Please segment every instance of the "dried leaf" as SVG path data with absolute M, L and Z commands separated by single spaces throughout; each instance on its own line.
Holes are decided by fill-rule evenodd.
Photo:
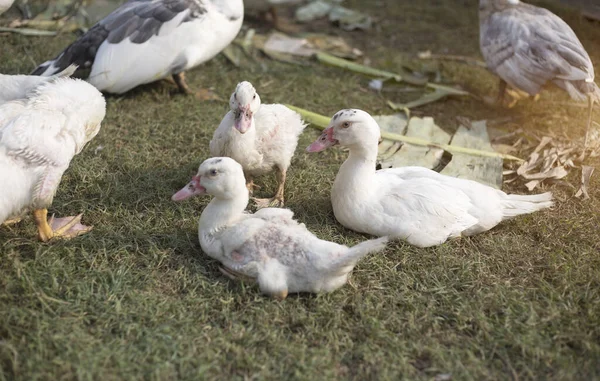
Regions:
M 303 23 L 308 22 L 322 18 L 328 15 L 332 9 L 333 5 L 327 2 L 323 1 L 314 1 L 310 3 L 297 9 L 295 13 L 295 17 L 298 21 Z
M 426 146 L 416 146 L 388 140 L 384 140 L 379 147 L 378 162 L 382 168 L 399 167 L 413 165 L 421 166 L 432 169 L 438 168 L 443 156 L 444 150 L 438 147 Z M 382 131 L 389 132 L 415 138 L 419 138 L 437 144 L 446 144 L 450 142 L 451 135 L 446 132 L 435 124 L 433 118 L 429 117 L 422 118 L 414 117 L 407 123 L 407 118 L 401 114 L 386 116 L 374 116 Z
M 418 99 L 404 104 L 400 104 L 394 103 L 390 101 L 387 102 L 390 107 L 395 110 L 399 110 L 410 109 L 418 107 L 435 102 L 447 96 L 452 95 L 452 93 L 441 89 L 437 89 L 433 92 L 427 93 L 422 96 Z
M 12 28 L 0 27 L 0 32 L 10 32 L 20 34 L 27 36 L 53 36 L 57 35 L 57 32 L 53 31 L 41 30 L 26 28 Z
M 580 188 L 574 196 L 579 198 L 579 197 L 583 196 L 583 199 L 586 200 L 590 198 L 589 194 L 588 193 L 588 187 L 590 179 L 595 169 L 594 167 L 582 165 L 582 175 L 581 184 Z
M 294 55 L 307 57 L 312 55 L 317 52 L 308 46 L 308 42 L 307 39 L 290 37 L 282 33 L 274 32 L 268 38 L 263 49 L 271 52 L 284 53 Z
M 499 157 L 478 157 L 461 153 L 455 153 L 450 164 L 440 173 L 459 178 L 470 179 L 500 189 L 502 185 L 503 160 Z M 467 121 L 471 128 L 461 125 L 452 138 L 451 146 L 455 145 L 467 148 L 496 153 L 491 146 L 489 137 L 487 131 L 486 121 L 481 121 L 473 122 Z
M 371 28 L 372 24 L 372 18 L 366 14 L 340 6 L 334 6 L 329 13 L 329 19 L 331 22 L 338 23 L 341 28 L 348 31 L 357 30 L 355 29 L 367 30 Z

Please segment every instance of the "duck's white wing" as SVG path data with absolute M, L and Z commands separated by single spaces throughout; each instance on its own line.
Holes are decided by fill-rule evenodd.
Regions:
M 7 157 L 18 163 L 24 168 L 47 167 L 35 190 L 36 198 L 47 199 L 53 196 L 57 188 L 63 173 L 68 167 L 70 162 L 79 149 L 78 142 L 84 139 L 82 128 L 76 129 L 70 128 L 68 119 L 63 113 L 46 110 L 32 110 L 24 108 L 18 116 L 4 119 L 4 115 L 15 111 L 13 102 L 0 106 L 0 120 L 2 124 L 0 128 L 0 146 Z
M 537 94 L 546 82 L 557 78 L 574 81 L 594 80 L 594 72 L 589 56 L 570 27 L 559 17 L 544 9 L 531 6 L 522 3 L 520 7 L 491 15 L 482 27 L 480 38 L 481 50 L 489 68 L 512 86 L 525 91 L 532 95 Z
M 229 135 L 229 131 L 231 130 L 233 122 L 233 112 L 229 111 L 223 118 L 218 127 L 215 131 L 211 140 L 209 144 L 209 149 L 211 156 L 215 157 L 226 156 L 230 156 L 229 147 L 228 149 L 230 139 Z
M 69 118 L 60 112 L 45 110 L 32 110 L 28 108 L 21 108 L 22 112 L 17 115 L 14 102 L 0 106 L 0 120 L 2 124 L 0 128 L 0 144 L 4 149 L 7 155 L 28 166 L 48 165 L 58 167 L 68 166 L 72 158 L 77 152 L 78 147 L 76 142 L 83 140 L 83 129 L 72 128 L 69 124 Z
M 259 210 L 252 215 L 253 218 L 259 218 L 271 222 L 279 223 L 292 226 L 299 225 L 299 223 L 293 219 L 294 213 L 290 209 L 278 208 L 264 208 Z
M 468 212 L 473 207 L 468 196 L 460 190 L 430 178 L 417 178 L 407 181 L 392 172 L 388 172 L 377 175 L 377 180 L 381 184 L 379 198 L 380 212 L 387 216 L 386 221 L 397 221 L 397 226 L 402 226 L 401 237 L 416 245 L 423 246 L 428 246 L 446 241 L 450 237 L 459 236 L 461 232 L 476 224 L 478 220 Z M 415 237 L 428 237 L 429 242 L 418 239 L 414 242 Z
M 280 104 L 264 104 L 255 116 L 256 120 L 257 137 L 258 149 L 262 152 L 267 152 L 274 146 L 291 146 L 296 147 L 299 135 L 301 134 L 306 125 L 303 123 L 299 114 L 285 106 Z

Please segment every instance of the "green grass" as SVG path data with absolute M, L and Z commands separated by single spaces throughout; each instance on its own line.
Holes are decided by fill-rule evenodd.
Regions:
M 600 380 L 600 265 L 598 232 L 600 203 L 597 177 L 592 180 L 590 202 L 572 198 L 573 190 L 564 184 L 551 187 L 558 199 L 555 209 L 506 222 L 487 233 L 424 250 L 399 243 L 358 263 L 349 285 L 328 295 L 293 295 L 281 303 L 262 296 L 254 286 L 230 282 L 219 273 L 217 263 L 202 253 L 197 240 L 197 220 L 208 198 L 172 203 L 169 197 L 186 183 L 208 153 L 208 143 L 227 106 L 219 103 L 202 103 L 173 93 L 172 84 L 156 83 L 118 97 L 108 97 L 108 111 L 101 132 L 74 161 L 64 177 L 50 212 L 63 217 L 84 211 L 84 223 L 94 225 L 92 233 L 67 242 L 37 243 L 31 217 L 12 227 L 0 227 L 0 380 L 233 379 L 433 379 L 437 374 L 450 373 L 454 380 L 548 379 L 561 380 Z M 391 70 L 419 50 L 478 56 L 476 1 L 388 1 L 375 8 L 356 0 L 347 2 L 379 17 L 379 27 L 368 33 L 340 33 L 367 53 L 375 66 Z M 365 91 L 367 79 L 331 68 L 295 66 L 269 62 L 237 70 L 220 57 L 187 74 L 192 87 L 213 86 L 220 95 L 227 98 L 239 80 L 252 80 L 265 102 L 286 102 L 328 115 L 344 107 L 359 107 L 374 113 L 390 113 L 381 97 Z M 302 137 L 288 177 L 287 206 L 319 237 L 351 245 L 366 238 L 341 227 L 334 221 L 328 193 L 344 154 L 339 150 L 309 155 L 303 150 L 319 133 L 309 127 Z M 540 103 L 522 102 L 513 110 L 494 109 L 471 99 L 450 99 L 415 110 L 417 114 L 434 116 L 438 124 L 453 127 L 459 115 L 475 119 L 520 116 L 519 125 L 529 131 L 562 131 L 574 137 L 582 136 L 585 119 L 582 109 L 543 105 L 545 101 L 567 100 L 563 93 L 545 92 Z M 36 64 L 54 55 L 74 37 L 40 38 L 1 35 L 0 73 L 28 73 Z M 445 79 L 482 93 L 495 91 L 495 79 L 488 73 L 458 64 L 441 63 Z M 600 69 L 600 28 L 551 1 L 543 2 L 564 17 L 578 33 Z M 273 178 L 260 179 L 265 196 L 274 191 Z M 579 175 L 574 172 L 566 179 L 576 187 Z M 412 94 L 391 96 L 396 102 Z

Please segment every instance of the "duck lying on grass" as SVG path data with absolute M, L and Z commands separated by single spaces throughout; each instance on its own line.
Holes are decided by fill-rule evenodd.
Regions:
M 85 79 L 101 91 L 119 94 L 123 93 L 137 86 L 172 76 L 181 91 L 187 93 L 192 93 L 185 81 L 184 72 L 211 59 L 231 43 L 241 28 L 244 12 L 243 0 L 132 0 L 126 2 L 91 28 L 55 58 L 40 65 L 31 74 L 49 76 L 63 70 L 72 63 L 78 65 L 77 76 Z M 201 99 L 211 99 L 216 98 L 205 89 L 195 94 Z
M 287 209 L 265 208 L 253 214 L 244 213 L 249 197 L 241 165 L 227 157 L 208 159 L 202 163 L 192 181 L 173 196 L 173 200 L 180 201 L 196 195 L 210 194 L 214 197 L 203 211 L 199 221 L 199 241 L 204 252 L 223 264 L 222 271 L 229 276 L 255 279 L 264 294 L 283 299 L 290 293 L 303 292 L 331 292 L 345 284 L 350 273 L 359 259 L 367 254 L 384 249 L 387 238 L 366 241 L 351 248 L 331 242 L 318 239 L 302 224 L 293 219 L 293 212 Z
M 98 132 L 105 113 L 105 101 L 101 93 L 91 85 L 81 80 L 68 78 L 53 78 L 32 89 L 24 99 L 18 99 L 0 104 L 0 177 L 5 185 L 0 187 L 0 224 L 12 217 L 19 216 L 27 209 L 32 209 L 38 229 L 39 238 L 44 242 L 53 238 L 71 238 L 88 231 L 92 228 L 80 224 L 81 214 L 75 217 L 57 218 L 52 217 L 47 221 L 47 208 L 51 205 L 62 176 L 68 167 L 72 159 Z M 12 76 L 1 76 L 0 87 L 8 86 Z M 16 81 L 25 83 L 23 76 L 14 76 Z
M 336 219 L 344 226 L 352 230 L 379 236 L 398 237 L 417 247 L 427 247 L 441 244 L 450 238 L 473 235 L 491 229 L 502 221 L 523 214 L 530 213 L 553 206 L 551 192 L 535 195 L 511 195 L 474 181 L 446 176 L 423 167 L 407 167 L 376 170 L 376 165 L 380 128 L 374 119 L 367 113 L 359 109 L 342 110 L 335 114 L 321 136 L 306 149 L 310 152 L 318 152 L 338 144 L 349 149 L 348 159 L 343 163 L 336 177 L 331 193 L 332 206 Z
M 279 207 L 284 205 L 284 187 L 286 179 L 286 174 L 297 145 L 299 136 L 304 129 L 305 125 L 299 114 L 280 104 L 261 104 L 261 100 L 251 83 L 245 81 L 238 84 L 230 99 L 231 110 L 227 113 L 216 130 L 210 144 L 210 152 L 212 156 L 229 156 L 242 165 L 248 188 L 252 192 L 254 186 L 253 177 L 265 174 L 276 170 L 278 186 L 275 196 L 270 199 L 254 199 L 258 208 L 269 206 Z

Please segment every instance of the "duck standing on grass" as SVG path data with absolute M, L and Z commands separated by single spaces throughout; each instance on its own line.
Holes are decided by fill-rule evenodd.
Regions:
M 527 4 L 517 0 L 480 0 L 479 12 L 480 28 L 480 47 L 488 68 L 500 78 L 498 101 L 503 102 L 507 84 L 532 96 L 539 94 L 543 86 L 550 82 L 567 91 L 572 99 L 580 101 L 588 100 L 588 119 L 585 142 L 587 146 L 589 130 L 592 120 L 593 103 L 600 102 L 600 90 L 594 81 L 594 67 L 587 52 L 571 28 L 562 19 L 546 9 Z
M 63 70 L 71 64 L 79 65 L 75 75 L 85 79 L 101 91 L 119 94 L 123 93 L 137 86 L 172 76 L 181 91 L 189 94 L 193 93 L 185 82 L 184 72 L 211 59 L 229 45 L 239 32 L 243 19 L 243 0 L 129 0 L 95 25 L 62 52 L 54 59 L 41 64 L 33 71 L 33 75 L 49 76 Z M 194 94 L 201 99 L 212 99 L 216 97 L 204 89 Z
M 254 186 L 253 177 L 265 174 L 276 170 L 278 186 L 275 196 L 270 199 L 253 199 L 259 208 L 270 206 L 280 207 L 284 205 L 284 188 L 287 171 L 296 148 L 299 136 L 306 126 L 299 114 L 283 105 L 279 104 L 261 104 L 261 100 L 255 89 L 250 82 L 245 81 L 238 84 L 230 99 L 230 111 L 226 114 L 215 132 L 210 144 L 210 152 L 212 156 L 229 156 L 242 165 L 247 182 L 248 189 L 252 193 Z
M 257 281 L 263 293 L 281 299 L 285 298 L 289 293 L 304 292 L 331 292 L 345 284 L 350 273 L 360 258 L 369 253 L 384 249 L 387 238 L 366 241 L 350 248 L 317 238 L 306 227 L 293 219 L 293 212 L 287 209 L 265 208 L 253 214 L 244 213 L 249 200 L 242 167 L 230 157 L 208 159 L 202 163 L 192 181 L 171 198 L 175 201 L 181 201 L 193 196 L 209 194 L 214 197 L 203 211 L 199 221 L 199 241 L 204 252 L 222 263 L 221 272 L 232 278 L 249 278 Z
M 344 226 L 352 230 L 377 236 L 398 237 L 417 247 L 427 247 L 441 244 L 450 238 L 473 235 L 489 230 L 504 220 L 523 214 L 530 213 L 552 206 L 552 196 L 551 192 L 535 195 L 511 195 L 474 181 L 447 176 L 423 167 L 407 167 L 376 170 L 376 165 L 380 128 L 374 119 L 366 112 L 354 109 L 342 110 L 335 114 L 321 136 L 307 148 L 307 152 L 318 152 L 338 144 L 349 149 L 349 155 L 337 174 L 331 193 L 332 206 L 336 219 Z
M 32 209 L 38 229 L 39 238 L 44 242 L 54 238 L 71 238 L 89 231 L 92 228 L 80 224 L 81 214 L 75 217 L 57 218 L 52 217 L 47 221 L 47 208 L 51 205 L 63 174 L 69 166 L 71 161 L 98 132 L 105 113 L 105 101 L 101 93 L 91 85 L 79 79 L 63 78 L 55 78 L 40 85 L 29 92 L 25 98 L 0 104 L 0 177 L 4 185 L 0 187 L 0 223 L 4 223 L 7 219 L 21 215 L 24 210 Z M 10 76 L 1 76 L 0 87 L 10 87 Z M 15 76 L 17 81 L 23 81 L 22 76 Z

